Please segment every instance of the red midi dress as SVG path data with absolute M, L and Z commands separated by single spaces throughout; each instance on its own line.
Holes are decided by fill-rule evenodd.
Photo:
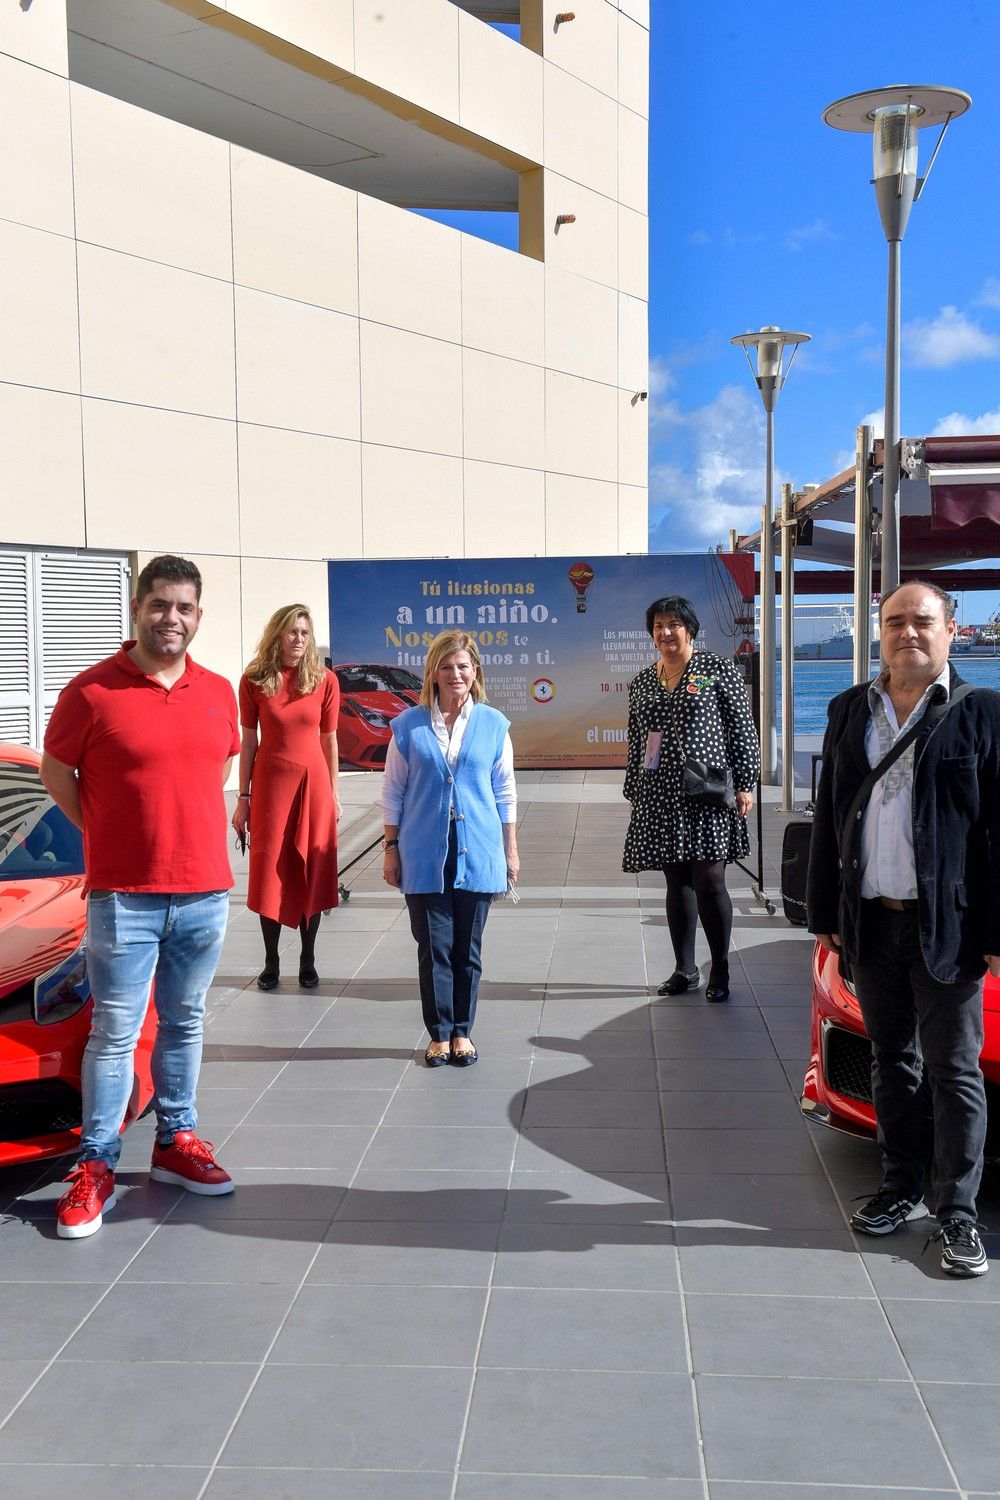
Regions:
M 340 694 L 338 679 L 329 670 L 316 690 L 304 697 L 291 687 L 295 668 L 283 670 L 281 688 L 269 698 L 245 674 L 239 684 L 240 717 L 244 729 L 259 729 L 259 746 L 252 773 L 250 815 L 248 909 L 289 927 L 338 904 L 337 823 L 329 769 L 319 734 L 337 731 Z

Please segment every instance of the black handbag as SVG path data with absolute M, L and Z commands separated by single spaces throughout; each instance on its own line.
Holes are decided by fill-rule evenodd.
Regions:
M 735 811 L 736 803 L 734 777 L 730 766 L 710 765 L 685 752 L 679 736 L 675 731 L 675 737 L 683 758 L 682 771 L 682 795 L 687 799 L 701 803 L 705 806 Z

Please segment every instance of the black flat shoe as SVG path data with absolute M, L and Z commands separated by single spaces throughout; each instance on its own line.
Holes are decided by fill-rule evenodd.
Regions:
M 424 1055 L 424 1060 L 427 1067 L 432 1068 L 443 1066 L 448 1064 L 450 1060 L 450 1055 L 448 1051 L 431 1053 L 429 1046 Z
M 262 991 L 272 991 L 278 986 L 280 975 L 278 969 L 270 969 L 265 967 L 258 976 L 256 982 L 258 988 Z
M 320 982 L 320 978 L 314 967 L 306 970 L 300 970 L 298 978 L 299 986 L 305 989 L 312 989 L 317 988 Z
M 657 990 L 657 994 L 663 996 L 670 996 L 698 989 L 700 984 L 700 971 L 696 970 L 689 974 L 677 969 L 671 976 L 660 984 Z
M 478 1060 L 478 1052 L 473 1044 L 470 1051 L 463 1050 L 460 1052 L 456 1052 L 453 1046 L 450 1055 L 450 1061 L 452 1065 L 459 1067 L 466 1067 L 475 1064 Z
M 728 1001 L 730 997 L 728 965 L 724 974 L 710 974 L 708 985 L 705 992 L 706 1001 L 710 1003 L 720 1003 Z

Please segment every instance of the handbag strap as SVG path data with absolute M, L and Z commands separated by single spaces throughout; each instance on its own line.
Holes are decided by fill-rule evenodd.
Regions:
M 855 795 L 844 823 L 845 834 L 849 831 L 863 804 L 870 794 L 875 784 L 901 756 L 922 731 L 926 731 L 926 739 L 931 735 L 950 710 L 973 690 L 973 685 L 963 682 L 945 702 L 932 705 L 920 719 L 903 735 L 898 739 L 886 755 L 869 771 Z

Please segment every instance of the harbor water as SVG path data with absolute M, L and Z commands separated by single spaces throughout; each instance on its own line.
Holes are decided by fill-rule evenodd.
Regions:
M 796 735 L 822 735 L 826 726 L 828 705 L 831 699 L 851 685 L 854 678 L 851 660 L 795 660 L 793 678 Z M 975 686 L 1000 690 L 1000 656 L 973 657 L 953 656 L 952 662 L 960 677 Z M 776 671 L 776 698 L 779 733 L 781 725 L 781 686 L 779 665 Z

